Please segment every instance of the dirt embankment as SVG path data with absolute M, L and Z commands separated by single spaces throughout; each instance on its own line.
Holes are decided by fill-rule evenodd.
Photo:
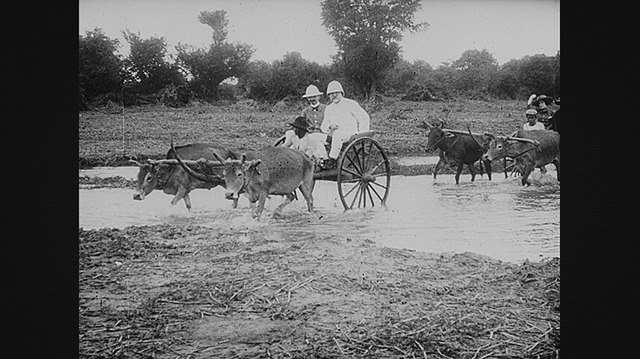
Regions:
M 79 230 L 80 357 L 187 358 L 219 357 L 224 358 L 488 358 L 496 357 L 559 358 L 559 277 L 559 259 L 516 265 L 473 254 L 440 255 L 380 247 L 368 241 L 313 236 L 286 240 L 275 225 L 239 231 L 192 226 L 161 225 L 97 230 Z

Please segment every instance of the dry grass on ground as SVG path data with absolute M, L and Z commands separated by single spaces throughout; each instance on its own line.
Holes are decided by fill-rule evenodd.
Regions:
M 380 247 L 366 241 L 316 237 L 283 240 L 276 227 L 250 229 L 242 233 L 194 226 L 143 226 L 124 229 L 79 230 L 80 286 L 80 357 L 175 358 L 473 358 L 559 358 L 559 259 L 537 263 L 511 264 L 472 254 L 440 255 Z

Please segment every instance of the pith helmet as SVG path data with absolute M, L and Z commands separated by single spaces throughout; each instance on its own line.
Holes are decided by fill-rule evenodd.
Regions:
M 322 95 L 323 93 L 319 91 L 319 90 L 316 86 L 312 85 L 309 85 L 306 89 L 305 93 L 302 97 L 302 98 L 306 98 L 315 96 Z
M 337 81 L 332 81 L 328 84 L 327 89 L 327 94 L 338 92 L 342 92 L 344 95 L 344 91 L 341 84 Z

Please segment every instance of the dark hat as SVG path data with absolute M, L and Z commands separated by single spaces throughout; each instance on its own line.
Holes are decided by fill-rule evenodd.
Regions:
M 291 126 L 307 131 L 308 131 L 309 124 L 305 117 L 301 116 L 300 116 L 296 118 L 293 123 L 290 123 Z
M 540 101 L 543 101 L 546 105 L 550 105 L 553 103 L 553 99 L 550 97 L 545 96 L 547 95 L 539 95 L 535 100 L 534 99 L 532 103 L 534 106 L 538 106 Z

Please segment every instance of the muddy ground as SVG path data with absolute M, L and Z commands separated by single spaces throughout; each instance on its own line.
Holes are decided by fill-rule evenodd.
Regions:
M 517 265 L 470 253 L 442 255 L 381 247 L 368 240 L 313 236 L 293 239 L 283 236 L 277 226 L 263 226 L 242 231 L 191 226 L 157 225 L 120 229 L 79 230 L 79 352 L 81 358 L 416 358 L 555 358 L 560 356 L 560 292 L 559 259 Z

